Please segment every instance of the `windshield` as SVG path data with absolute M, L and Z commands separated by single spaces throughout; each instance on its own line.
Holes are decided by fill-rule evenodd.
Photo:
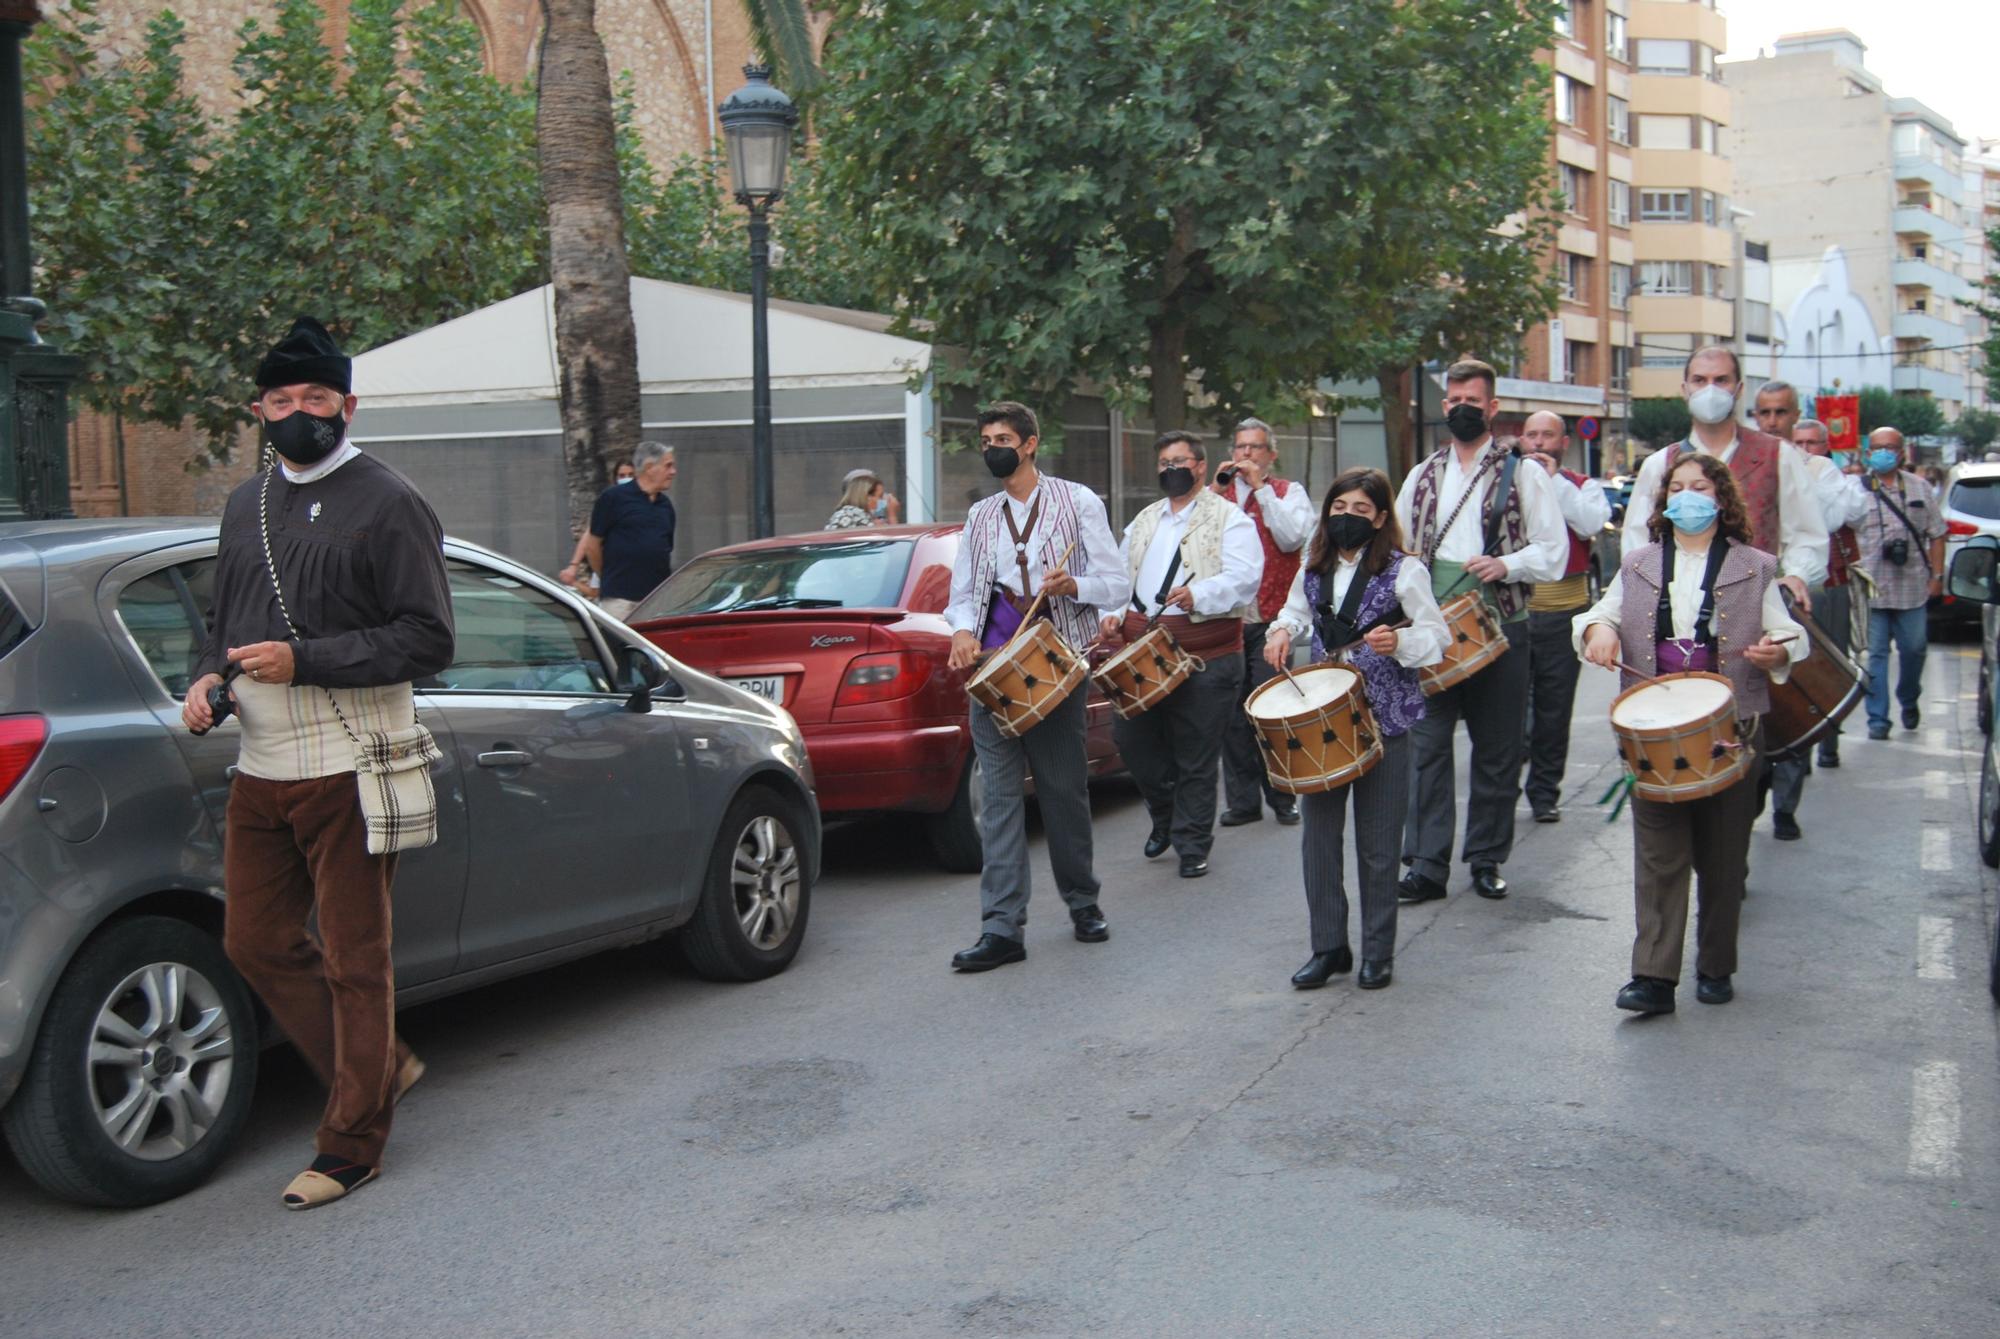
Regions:
M 705 554 L 679 569 L 627 617 L 627 622 L 687 614 L 797 608 L 873 608 L 898 607 L 915 543 L 910 539 L 801 544 L 791 547 Z
M 1964 514 L 1984 520 L 2000 520 L 2000 477 L 1961 479 L 1952 486 L 1947 503 L 1950 508 Z

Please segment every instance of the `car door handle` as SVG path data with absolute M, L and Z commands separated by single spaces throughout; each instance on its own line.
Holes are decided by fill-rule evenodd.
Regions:
M 485 751 L 477 755 L 477 764 L 483 767 L 505 768 L 526 766 L 532 764 L 533 758 L 529 752 L 512 750 Z

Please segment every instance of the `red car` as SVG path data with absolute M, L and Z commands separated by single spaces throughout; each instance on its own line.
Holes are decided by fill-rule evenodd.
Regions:
M 965 674 L 947 669 L 950 630 L 944 618 L 960 525 L 895 526 L 783 536 L 713 550 L 687 563 L 634 610 L 626 622 L 682 662 L 786 706 L 802 729 L 817 782 L 821 811 L 829 818 L 902 811 L 925 815 L 925 837 L 942 866 L 956 872 L 976 872 L 982 864 Z M 1087 761 L 1093 777 L 1122 769 L 1110 732 L 1111 708 L 1092 685 L 1088 710 Z

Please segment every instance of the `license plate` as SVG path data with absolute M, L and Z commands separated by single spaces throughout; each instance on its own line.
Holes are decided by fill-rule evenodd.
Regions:
M 770 676 L 747 678 L 736 678 L 729 680 L 733 686 L 782 706 L 784 693 L 784 676 Z

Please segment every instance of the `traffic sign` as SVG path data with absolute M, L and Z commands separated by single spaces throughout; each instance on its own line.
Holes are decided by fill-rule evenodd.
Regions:
M 1600 433 L 1600 422 L 1594 417 L 1586 416 L 1579 420 L 1576 427 L 1577 435 L 1586 440 L 1594 440 Z

